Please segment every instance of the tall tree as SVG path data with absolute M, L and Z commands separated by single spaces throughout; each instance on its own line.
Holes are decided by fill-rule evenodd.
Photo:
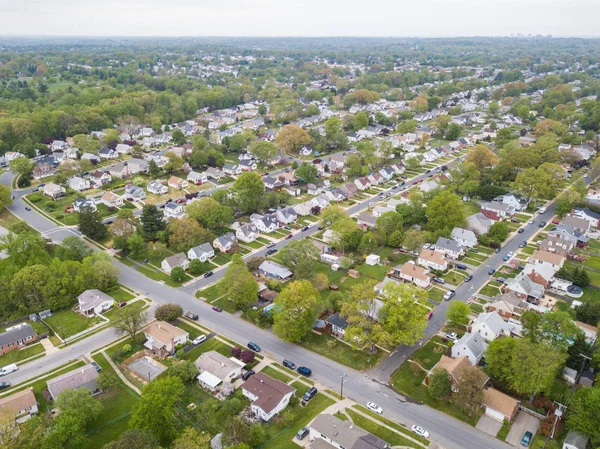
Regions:
M 137 333 L 139 332 L 146 322 L 148 318 L 147 312 L 133 307 L 126 307 L 115 311 L 112 323 L 113 326 L 119 334 L 127 334 L 133 341 Z
M 245 310 L 251 306 L 257 299 L 258 295 L 258 284 L 242 260 L 241 263 L 235 263 L 233 259 L 225 274 L 222 281 L 223 291 L 227 299 L 232 301 L 238 309 Z
M 166 226 L 163 218 L 164 216 L 163 212 L 154 205 L 145 205 L 142 210 L 141 218 L 142 226 L 142 233 L 145 238 L 149 240 L 153 240 L 157 238 L 159 232 L 165 230 Z
M 259 160 L 265 163 L 271 163 L 275 160 L 278 155 L 278 149 L 276 145 L 271 142 L 259 141 L 255 141 L 250 145 L 249 152 L 253 155 Z
M 491 150 L 485 145 L 479 144 L 472 148 L 467 155 L 466 162 L 474 164 L 481 173 L 485 168 L 490 168 L 498 164 L 499 160 L 498 156 Z
M 312 139 L 305 130 L 296 125 L 289 124 L 282 127 L 277 134 L 276 139 L 277 145 L 284 151 L 288 153 L 298 153 L 302 146 L 312 144 Z
M 311 163 L 311 164 L 304 162 L 295 171 L 295 175 L 303 184 L 314 183 L 316 180 L 318 175 L 318 171 L 315 165 Z
M 211 447 L 210 442 L 211 439 L 209 434 L 202 432 L 195 428 L 191 427 L 187 427 L 181 435 L 177 437 L 171 446 L 171 449 L 208 449 Z
M 465 303 L 457 300 L 453 300 L 448 304 L 448 308 L 446 313 L 446 317 L 451 324 L 460 326 L 464 326 L 468 323 L 470 314 L 470 310 L 469 306 Z
M 447 370 L 444 368 L 437 368 L 429 375 L 428 382 L 428 389 L 429 393 L 433 398 L 438 399 L 445 398 L 449 397 L 452 392 L 451 387 L 450 377 Z
M 211 235 L 208 231 L 201 227 L 199 223 L 193 218 L 183 218 L 181 219 L 171 221 L 169 225 L 169 245 L 176 251 L 185 251 L 195 246 L 210 240 Z
M 596 386 L 591 388 L 580 388 L 576 390 L 569 405 L 567 417 L 567 425 L 570 430 L 576 431 L 589 437 L 593 446 L 596 447 L 600 446 L 600 388 Z
M 424 336 L 424 332 L 427 326 L 427 320 L 422 307 L 419 302 L 427 301 L 427 295 L 426 291 L 417 287 L 407 284 L 396 284 L 388 283 L 385 287 L 383 294 L 384 304 L 379 313 L 379 319 L 385 331 L 389 334 L 393 345 L 405 345 L 409 346 L 414 344 Z
M 247 172 L 240 175 L 235 181 L 231 189 L 236 196 L 239 207 L 246 212 L 255 212 L 258 208 L 265 189 L 263 181 L 259 174 L 252 172 Z
M 483 402 L 483 387 L 487 377 L 481 370 L 474 366 L 469 366 L 464 370 L 462 371 L 457 383 L 458 390 L 453 396 L 453 400 L 464 410 L 470 415 L 475 414 L 480 409 Z
M 9 187 L 8 187 L 4 185 L 0 185 L 0 211 L 5 207 L 12 205 L 13 200 L 12 199 L 12 192 Z
M 461 199 L 455 194 L 446 189 L 439 192 L 430 200 L 427 206 L 428 227 L 433 231 L 448 230 L 448 234 L 454 227 L 460 227 L 464 225 L 466 218 L 464 210 L 461 203 Z
M 118 440 L 113 441 L 103 446 L 102 449 L 160 449 L 158 440 L 153 433 L 147 430 L 131 429 L 122 433 Z
M 79 213 L 79 217 L 78 219 L 79 223 L 78 228 L 81 233 L 93 240 L 102 240 L 107 234 L 107 229 L 100 216 L 99 213 L 91 208 L 84 208 Z
M 274 302 L 275 307 L 273 332 L 281 338 L 286 341 L 296 342 L 301 340 L 307 333 L 311 332 L 312 327 L 318 315 L 318 308 L 320 300 L 320 295 L 318 290 L 307 280 L 295 281 L 288 284 L 277 297 Z
M 202 225 L 210 229 L 217 228 L 221 228 L 229 224 L 233 219 L 233 211 L 231 207 L 221 205 L 217 201 L 212 198 L 202 198 L 187 205 L 185 209 L 188 216 L 197 220 Z
M 308 239 L 304 239 L 302 240 L 294 240 L 280 250 L 279 258 L 284 265 L 293 271 L 295 279 L 308 279 L 312 277 L 314 265 L 320 254 L 319 249 Z

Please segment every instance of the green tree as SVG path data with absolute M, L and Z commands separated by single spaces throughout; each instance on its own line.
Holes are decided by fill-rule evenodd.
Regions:
M 146 322 L 148 318 L 147 312 L 143 310 L 133 307 L 125 307 L 115 311 L 112 321 L 112 325 L 116 330 L 118 334 L 122 335 L 124 334 L 129 336 L 133 340 L 135 340 L 135 335 L 139 332 Z
M 484 169 L 493 167 L 498 164 L 499 160 L 498 156 L 491 150 L 487 146 L 480 144 L 472 148 L 467 155 L 466 162 L 474 164 L 481 173 Z
M 422 248 L 424 243 L 425 243 L 425 239 L 422 231 L 412 228 L 407 231 L 404 237 L 403 245 L 406 250 L 410 252 L 417 251 Z
M 242 260 L 241 263 L 235 263 L 232 258 L 232 262 L 228 268 L 223 278 L 222 285 L 227 299 L 232 301 L 238 309 L 246 310 L 256 301 L 258 294 L 258 284 Z
M 193 381 L 197 378 L 199 372 L 198 369 L 193 362 L 185 360 L 181 360 L 170 367 L 168 371 L 169 376 L 178 377 L 184 383 L 189 383 Z
M 129 252 L 133 258 L 137 258 L 143 253 L 146 248 L 146 245 L 143 238 L 140 234 L 136 233 L 132 235 L 127 239 L 127 248 Z
M 178 266 L 174 267 L 173 267 L 170 273 L 170 277 L 174 282 L 178 282 L 180 283 L 184 281 L 186 277 L 185 272 L 185 271 L 182 267 Z
M 428 389 L 429 393 L 434 399 L 438 399 L 445 398 L 449 397 L 451 393 L 451 388 L 450 377 L 447 370 L 444 368 L 435 368 L 429 377 L 428 382 Z
M 176 438 L 171 446 L 171 449 L 210 449 L 210 435 L 200 431 L 193 427 L 187 427 L 181 435 Z
M 457 123 L 450 123 L 444 137 L 445 137 L 446 140 L 455 140 L 459 138 L 460 136 L 462 131 L 462 127 Z
M 248 213 L 255 212 L 258 208 L 265 189 L 263 180 L 258 173 L 251 172 L 247 172 L 240 175 L 235 181 L 231 189 L 236 196 L 239 207 L 244 211 Z
M 448 304 L 448 308 L 446 312 L 446 317 L 452 325 L 459 326 L 464 326 L 469 323 L 470 310 L 469 306 L 465 303 L 457 300 L 453 300 Z
M 356 113 L 353 118 L 352 123 L 354 131 L 357 131 L 361 129 L 366 128 L 369 124 L 369 119 L 367 114 L 365 111 L 361 111 L 357 113 Z
M 182 397 L 184 393 L 184 386 L 182 382 L 178 377 L 168 377 L 157 378 L 145 386 L 139 399 L 135 404 L 129 424 L 130 428 L 136 428 L 151 431 L 163 444 L 177 436 L 175 416 L 175 405 Z
M 567 425 L 570 430 L 576 431 L 589 437 L 593 446 L 597 448 L 600 444 L 600 388 L 596 387 L 590 388 L 580 388 L 576 390 L 569 405 L 567 417 Z
M 295 171 L 295 175 L 297 179 L 306 184 L 310 183 L 314 183 L 316 180 L 318 175 L 318 171 L 315 165 L 304 162 Z
M 78 228 L 81 233 L 93 240 L 102 240 L 107 234 L 107 229 L 100 216 L 99 213 L 91 208 L 84 208 L 79 212 L 78 221 L 79 223 Z
M 501 243 L 508 237 L 510 230 L 507 223 L 503 221 L 498 221 L 491 226 L 488 232 L 489 237 L 495 241 Z
M 181 145 L 185 143 L 186 142 L 186 138 L 183 132 L 178 128 L 177 128 L 173 130 L 172 135 L 172 139 L 174 144 L 177 145 Z
M 148 173 L 153 177 L 151 178 L 156 178 L 160 176 L 162 172 L 162 170 L 156 163 L 153 159 L 149 161 L 148 166 Z
M 166 164 L 164 165 L 163 169 L 168 175 L 181 170 L 184 164 L 183 158 L 177 155 L 173 152 L 168 152 L 164 155 L 168 160 Z
M 80 262 L 86 257 L 90 256 L 94 251 L 81 239 L 75 236 L 69 236 L 64 239 L 60 245 L 55 247 L 55 255 L 62 260 L 72 260 Z
M 255 141 L 250 145 L 249 152 L 253 155 L 259 160 L 265 163 L 271 163 L 277 157 L 278 153 L 278 149 L 276 145 L 271 142 L 261 141 Z
M 475 414 L 480 409 L 483 402 L 483 386 L 487 378 L 487 376 L 480 370 L 476 367 L 472 366 L 467 366 L 461 373 L 457 383 L 458 390 L 453 396 L 453 401 L 466 412 L 471 415 Z
M 0 210 L 1 210 L 5 207 L 12 205 L 13 200 L 12 199 L 12 192 L 9 187 L 8 187 L 4 185 L 0 185 Z
M 497 116 L 498 113 L 500 108 L 497 102 L 490 102 L 488 106 L 488 113 L 493 117 Z
M 169 223 L 169 246 L 176 251 L 185 251 L 209 240 L 210 238 L 210 233 L 200 226 L 200 224 L 193 218 L 184 218 L 172 221 Z
M 166 303 L 162 304 L 155 309 L 154 315 L 155 319 L 163 321 L 172 322 L 183 315 L 183 309 L 181 305 L 174 303 Z
M 319 249 L 308 239 L 301 240 L 294 240 L 280 250 L 279 258 L 284 265 L 293 271 L 295 279 L 308 279 L 312 277 L 314 264 L 318 260 L 320 253 Z
M 102 447 L 102 449 L 159 449 L 159 442 L 152 432 L 147 430 L 131 429 L 122 433 L 118 440 L 110 442 Z
M 31 172 L 35 166 L 34 162 L 27 158 L 20 157 L 10 161 L 9 166 L 12 172 L 17 175 L 24 176 L 28 176 Z
M 163 219 L 164 213 L 154 205 L 145 205 L 142 210 L 141 218 L 142 226 L 142 234 L 146 240 L 155 240 L 157 237 L 159 232 L 165 230 L 166 225 Z
M 433 231 L 451 230 L 455 227 L 459 227 L 463 226 L 466 220 L 464 209 L 462 206 L 460 197 L 446 189 L 439 192 L 430 200 L 427 206 L 428 227 Z
M 424 336 L 424 332 L 427 326 L 427 320 L 420 303 L 427 301 L 427 294 L 425 290 L 419 288 L 409 284 L 398 284 L 388 283 L 384 289 L 383 295 L 384 304 L 379 313 L 379 319 L 384 329 L 390 335 L 393 346 L 400 345 L 411 346 Z
M 277 297 L 274 302 L 275 306 L 273 332 L 285 341 L 297 342 L 301 340 L 307 333 L 311 332 L 314 323 L 318 315 L 318 308 L 320 301 L 320 295 L 318 290 L 307 280 L 295 281 L 288 284 Z
M 214 198 L 202 198 L 187 205 L 185 209 L 188 216 L 197 220 L 201 225 L 211 229 L 217 228 L 221 228 L 229 224 L 233 219 L 233 211 L 231 207 L 221 205 Z
M 277 134 L 276 139 L 276 143 L 285 153 L 295 153 L 297 154 L 301 147 L 305 145 L 309 145 L 312 143 L 312 139 L 305 130 L 296 125 L 289 124 L 282 127 Z
M 393 233 L 397 231 L 401 231 L 403 227 L 403 221 L 401 216 L 397 212 L 391 211 L 385 213 L 378 217 L 376 221 L 377 229 L 380 232 L 381 236 L 385 242 L 388 242 L 390 237 Z M 396 237 L 397 242 L 402 242 L 403 236 L 401 235 Z

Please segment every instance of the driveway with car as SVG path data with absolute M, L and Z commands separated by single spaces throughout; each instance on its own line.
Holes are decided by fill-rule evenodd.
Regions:
M 512 446 L 520 447 L 520 443 L 523 436 L 526 431 L 530 431 L 535 436 L 540 425 L 540 420 L 536 417 L 522 411 L 519 411 L 505 441 Z

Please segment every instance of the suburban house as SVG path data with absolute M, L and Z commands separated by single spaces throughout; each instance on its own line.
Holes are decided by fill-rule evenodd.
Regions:
M 348 325 L 347 321 L 345 317 L 340 316 L 339 312 L 337 312 L 326 319 L 326 325 L 327 327 L 331 328 L 332 334 L 337 337 L 343 338 L 345 332 Z
M 589 437 L 586 436 L 578 432 L 570 430 L 568 433 L 563 443 L 562 449 L 587 449 L 589 442 Z
M 547 265 L 551 267 L 556 271 L 557 271 L 564 265 L 565 259 L 562 255 L 551 252 L 544 251 L 540 250 L 535 250 L 529 259 L 530 263 L 538 265 Z
M 109 172 L 101 170 L 97 170 L 90 175 L 90 180 L 93 184 L 97 186 L 101 186 L 111 182 L 112 178 Z
M 129 184 L 125 186 L 125 195 L 129 198 L 135 200 L 142 200 L 146 199 L 146 193 L 142 187 L 136 186 L 132 184 Z
M 487 347 L 487 341 L 478 333 L 465 333 L 461 338 L 454 343 L 451 350 L 451 354 L 454 359 L 462 356 L 466 356 L 471 364 L 475 366 L 480 362 Z
M 115 151 L 120 154 L 129 154 L 131 151 L 131 146 L 127 144 L 119 143 L 121 144 L 117 144 L 115 148 Z
M 247 243 L 249 243 L 257 239 L 260 234 L 257 227 L 254 223 L 248 223 L 239 227 L 236 231 L 236 238 L 240 241 Z
M 80 160 L 89 160 L 92 164 L 96 164 L 100 162 L 101 161 L 100 157 L 95 154 L 84 152 L 81 156 Z
M 68 184 L 69 188 L 74 189 L 72 190 L 82 191 L 86 190 L 90 188 L 90 181 L 89 181 L 78 176 L 73 176 L 68 180 Z
M 200 262 L 205 262 L 209 260 L 215 256 L 214 250 L 208 241 L 202 244 L 192 248 L 188 252 L 188 258 L 190 261 L 196 259 L 202 261 Z
M 357 217 L 357 223 L 358 225 L 363 227 L 364 228 L 375 228 L 377 225 L 376 221 L 378 221 L 376 217 L 367 213 L 360 213 Z
M 182 267 L 185 271 L 189 266 L 189 261 L 185 254 L 186 253 L 181 252 L 172 256 L 170 256 L 164 259 L 161 264 L 161 268 L 168 274 L 170 274 L 173 268 L 178 267 Z
M 37 402 L 32 386 L 16 393 L 4 397 L 0 399 L 0 414 L 6 411 L 14 415 L 16 423 L 23 423 L 39 412 Z
M 475 233 L 471 230 L 455 227 L 451 234 L 451 239 L 463 247 L 467 247 L 471 248 L 476 246 L 478 242 Z
M 519 411 L 520 401 L 517 400 L 491 387 L 483 390 L 483 404 L 485 411 L 485 415 L 486 415 L 500 422 L 512 422 Z
M 77 368 L 69 372 L 51 379 L 47 381 L 47 388 L 50 398 L 54 400 L 66 389 L 73 389 L 77 390 L 81 388 L 87 388 L 94 395 L 102 391 L 98 387 L 97 382 L 99 375 L 95 367 L 91 364 L 86 364 L 85 366 Z
M 280 181 L 278 177 L 274 176 L 264 176 L 263 178 L 263 182 L 265 186 L 265 188 L 269 190 L 273 190 L 281 188 L 283 186 L 283 182 Z
M 108 148 L 102 148 L 102 149 L 98 151 L 98 154 L 101 159 L 105 159 L 108 160 L 112 159 L 116 159 L 119 157 L 119 153 L 115 150 Z
M 213 240 L 212 244 L 214 248 L 218 248 L 220 252 L 225 253 L 230 252 L 232 248 L 236 241 L 236 237 L 230 232 L 226 233 L 226 234 L 219 236 Z
M 250 217 L 252 222 L 260 232 L 269 233 L 273 232 L 279 228 L 279 224 L 277 220 L 274 215 L 261 215 L 255 214 Z
M 499 195 L 498 197 L 494 198 L 493 202 L 501 203 L 508 206 L 513 208 L 516 211 L 520 211 L 526 209 L 529 203 L 527 200 L 518 195 L 511 193 L 503 195 Z
M 237 165 L 229 163 L 224 164 L 224 165 L 222 169 L 225 174 L 229 176 L 238 175 L 242 172 L 241 168 Z
M 510 323 L 503 320 L 498 313 L 493 312 L 480 313 L 470 326 L 470 330 L 472 334 L 478 333 L 487 341 L 489 342 L 494 340 L 500 336 L 509 336 L 513 333 L 520 334 L 520 325 Z
M 38 165 L 32 170 L 32 174 L 33 178 L 38 179 L 45 177 L 54 175 L 56 172 L 54 165 L 47 163 L 43 163 Z
M 390 449 L 390 444 L 376 436 L 355 425 L 350 421 L 342 420 L 333 415 L 327 414 L 319 414 L 310 425 L 310 434 L 311 448 L 318 449 Z
M 428 269 L 433 270 L 446 271 L 448 268 L 448 262 L 444 257 L 444 253 L 435 250 L 427 249 L 423 249 L 420 254 L 417 260 L 417 264 L 422 266 Z
M 185 180 L 176 176 L 172 175 L 168 180 L 168 186 L 175 189 L 179 190 L 186 189 L 189 187 L 189 183 Z
M 595 341 L 596 339 L 597 331 L 597 327 L 588 324 L 580 321 L 576 321 L 575 323 L 578 328 L 582 331 L 585 337 L 585 339 L 587 343 L 591 343 Z
M 78 296 L 79 312 L 86 317 L 90 317 L 101 314 L 104 311 L 112 307 L 115 302 L 114 298 L 97 289 L 91 289 L 85 291 Z
M 582 234 L 586 235 L 590 230 L 591 222 L 584 218 L 580 218 L 576 216 L 566 216 L 561 220 L 561 224 L 568 226 L 572 228 L 576 231 Z
M 272 261 L 266 260 L 259 266 L 258 270 L 260 275 L 266 277 L 277 280 L 282 281 L 286 281 L 290 279 L 294 274 L 287 268 Z
M 63 187 L 57 184 L 53 183 L 47 183 L 43 188 L 43 194 L 55 200 L 62 197 L 66 195 L 66 189 Z
M 192 171 L 188 173 L 187 177 L 187 181 L 197 185 L 208 182 L 208 179 L 205 173 L 195 172 L 196 171 Z
M 77 212 L 80 212 L 88 208 L 96 212 L 97 208 L 97 207 L 94 201 L 90 199 L 86 198 L 76 198 L 73 203 L 73 210 Z
M 295 393 L 295 389 L 283 382 L 275 379 L 261 372 L 252 376 L 241 385 L 243 395 L 251 401 L 251 411 L 258 417 L 267 422 L 274 416 L 280 413 L 288 404 L 291 398 Z
M 110 208 L 115 208 L 123 205 L 125 203 L 124 202 L 123 198 L 113 193 L 114 192 L 107 191 L 102 195 L 100 199 L 101 203 L 105 205 Z
M 283 225 L 288 225 L 295 222 L 297 219 L 297 214 L 293 207 L 290 206 L 277 210 L 275 214 L 276 219 Z
M 173 218 L 178 219 L 183 217 L 184 215 L 184 208 L 182 204 L 179 204 L 175 202 L 170 202 L 165 205 L 164 210 L 164 216 L 167 218 Z
M 111 166 L 107 168 L 108 171 L 112 178 L 122 179 L 130 176 L 131 174 L 130 172 L 128 163 L 120 163 Z
M 225 177 L 226 175 L 220 170 L 214 167 L 208 167 L 206 171 L 206 176 L 215 180 L 219 180 Z
M 512 217 L 515 213 L 515 208 L 506 204 L 498 202 L 486 202 L 481 204 L 481 211 L 488 211 L 492 212 L 496 214 L 502 218 Z
M 571 213 L 572 216 L 589 221 L 591 227 L 596 228 L 600 226 L 600 214 L 593 212 L 587 207 L 583 208 L 575 208 Z
M 472 366 L 469 360 L 465 355 L 457 358 L 452 358 L 442 355 L 439 361 L 429 372 L 425 380 L 426 384 L 430 375 L 437 369 L 446 369 L 450 377 L 452 392 L 458 392 L 458 386 L 464 371 Z M 489 379 L 481 370 L 481 388 L 485 385 Z
M 488 302 L 487 311 L 490 312 L 496 312 L 504 319 L 508 320 L 512 318 L 519 318 L 524 311 L 528 310 L 529 304 L 517 295 L 515 292 L 509 291 L 509 292 L 497 295 L 493 299 L 489 304 Z
M 402 280 L 407 282 L 411 282 L 418 286 L 422 288 L 428 288 L 431 284 L 431 279 L 428 275 L 429 272 L 425 269 L 414 264 L 414 262 L 409 261 L 404 264 L 400 267 L 398 266 L 394 268 L 394 275 Z
M 0 355 L 3 355 L 13 350 L 22 348 L 31 343 L 37 341 L 37 333 L 30 324 L 22 323 L 9 328 L 4 332 L 0 333 Z
M 368 189 L 371 187 L 371 183 L 367 177 L 361 177 L 355 180 L 355 184 L 358 189 L 358 190 L 363 191 Z
M 126 163 L 128 167 L 129 171 L 131 175 L 139 173 L 146 173 L 148 170 L 148 162 L 142 159 L 132 158 L 133 159 L 129 159 Z
M 514 278 L 508 279 L 504 289 L 513 292 L 522 299 L 532 299 L 536 301 L 541 298 L 545 290 L 544 286 L 531 280 L 531 278 L 524 273 L 520 273 Z
M 467 217 L 467 222 L 468 228 L 477 234 L 481 235 L 487 233 L 493 223 L 491 219 L 481 212 L 477 213 Z
M 561 222 L 559 225 L 548 232 L 548 236 L 568 241 L 572 244 L 578 248 L 583 248 L 587 246 L 589 239 L 582 233 L 576 230 L 571 226 L 565 224 Z M 589 222 L 582 220 L 583 221 L 589 224 Z M 573 216 L 568 218 L 574 218 Z
M 151 182 L 147 185 L 147 189 L 150 193 L 158 195 L 163 195 L 168 193 L 168 187 L 166 186 L 160 182 L 155 180 Z
M 242 171 L 246 171 L 257 170 L 258 167 L 256 162 L 253 160 L 246 159 L 244 160 L 240 160 L 239 165 Z
M 453 259 L 457 259 L 464 253 L 464 249 L 455 241 L 443 237 L 439 237 L 437 241 L 433 247 L 436 251 L 443 253 L 444 255 Z
M 566 257 L 571 253 L 574 247 L 573 242 L 556 237 L 547 236 L 543 241 L 540 246 L 540 250 L 560 255 Z
M 189 333 L 165 321 L 154 321 L 147 326 L 143 331 L 146 338 L 144 346 L 152 355 L 156 355 L 160 357 L 164 357 L 169 354 L 173 354 L 177 345 L 183 345 L 188 341 Z
M 246 364 L 232 357 L 227 357 L 213 350 L 204 353 L 194 362 L 200 373 L 197 378 L 201 386 L 215 392 L 218 385 L 222 383 L 231 383 L 242 374 L 242 369 Z

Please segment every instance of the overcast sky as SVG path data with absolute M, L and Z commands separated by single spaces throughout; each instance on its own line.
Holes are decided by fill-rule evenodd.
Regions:
M 213 36 L 505 36 L 518 33 L 549 34 L 556 36 L 599 36 L 600 0 L 314 0 L 0 0 L 0 35 L 80 35 Z

